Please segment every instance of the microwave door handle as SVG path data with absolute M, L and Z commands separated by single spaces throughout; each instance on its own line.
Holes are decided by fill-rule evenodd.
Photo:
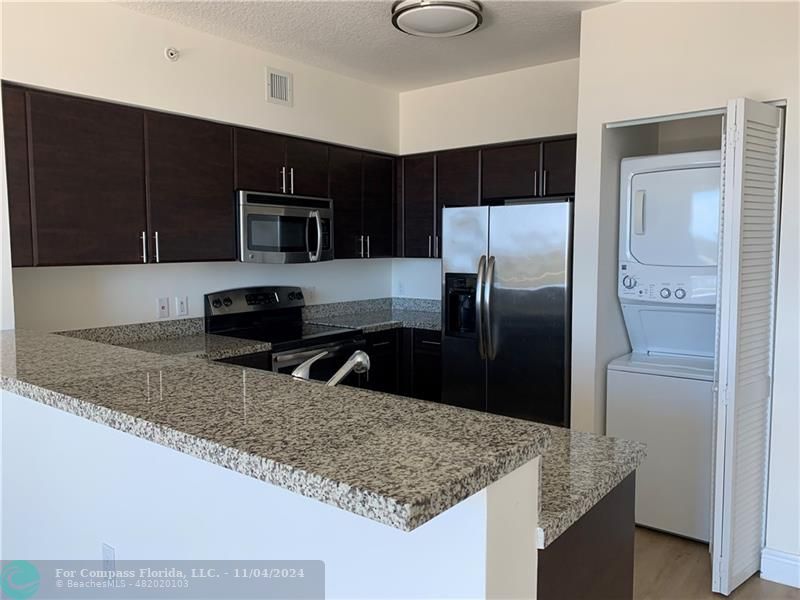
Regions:
M 323 233 L 322 220 L 319 211 L 314 210 L 310 214 L 310 218 L 314 218 L 316 222 L 317 238 L 317 247 L 315 252 L 313 255 L 309 252 L 311 261 L 316 262 L 320 261 L 323 248 Z
M 485 360 L 486 356 L 484 339 L 483 316 L 483 291 L 485 274 L 486 256 L 482 255 L 479 260 L 477 268 L 477 280 L 475 294 L 476 328 L 478 336 L 478 343 L 480 358 Z

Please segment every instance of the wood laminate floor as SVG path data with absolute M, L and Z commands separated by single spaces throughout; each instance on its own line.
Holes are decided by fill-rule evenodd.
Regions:
M 635 541 L 634 600 L 722 600 L 726 597 L 711 593 L 711 567 L 707 545 L 647 529 L 637 527 Z M 763 580 L 756 574 L 736 590 L 729 598 L 736 600 L 800 600 L 800 590 Z

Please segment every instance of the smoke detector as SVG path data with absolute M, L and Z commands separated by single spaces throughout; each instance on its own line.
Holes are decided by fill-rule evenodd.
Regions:
M 392 6 L 392 24 L 399 30 L 409 35 L 439 38 L 459 36 L 475 30 L 482 24 L 482 7 L 477 1 L 471 0 L 401 0 Z

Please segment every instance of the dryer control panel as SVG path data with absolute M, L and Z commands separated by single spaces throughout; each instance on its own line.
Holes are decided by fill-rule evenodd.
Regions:
M 717 276 L 715 268 L 698 268 L 695 273 L 693 269 L 681 268 L 644 266 L 631 262 L 620 262 L 618 274 L 618 294 L 621 301 L 641 301 L 672 304 L 703 305 L 713 305 L 716 301 Z

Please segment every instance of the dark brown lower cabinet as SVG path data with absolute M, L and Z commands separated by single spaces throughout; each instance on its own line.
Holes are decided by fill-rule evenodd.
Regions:
M 147 176 L 153 255 L 157 262 L 204 261 L 231 260 L 236 259 L 235 212 L 233 178 L 232 131 L 230 127 L 202 120 L 160 113 L 146 113 Z
M 400 358 L 399 351 L 400 330 L 388 330 L 366 334 L 367 346 L 366 350 L 370 357 L 370 369 L 362 386 L 371 390 L 392 393 L 399 393 Z
M 441 390 L 441 333 L 437 331 L 418 329 L 413 329 L 413 348 L 411 378 L 411 396 L 416 398 L 440 402 L 442 397 Z
M 635 496 L 635 472 L 628 476 L 591 509 L 549 545 L 538 553 L 537 598 L 543 600 L 571 600 L 578 599 L 631 600 L 633 595 L 635 522 L 634 518 Z

